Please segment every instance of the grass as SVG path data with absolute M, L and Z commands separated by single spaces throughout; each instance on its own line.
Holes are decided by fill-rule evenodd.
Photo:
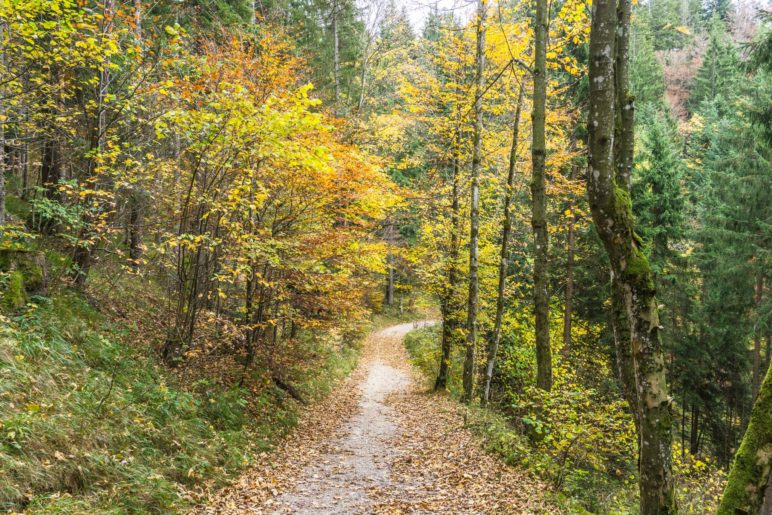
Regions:
M 627 464 L 632 470 L 620 475 L 612 470 L 597 469 L 579 466 L 556 466 L 554 452 L 539 439 L 532 440 L 527 433 L 518 430 L 512 421 L 494 408 L 486 410 L 474 404 L 467 408 L 466 425 L 480 436 L 486 449 L 502 458 L 506 463 L 524 468 L 554 485 L 554 489 L 546 495 L 566 513 L 638 514 L 637 478 L 633 463 Z M 677 442 L 673 450 L 676 491 L 680 511 L 684 513 L 711 513 L 715 512 L 723 487 L 725 475 L 711 460 L 688 455 L 683 458 Z M 428 389 L 438 369 L 440 357 L 440 325 L 415 330 L 406 335 L 405 344 L 412 361 L 426 376 Z M 456 348 L 451 357 L 448 394 L 458 400 L 462 392 L 461 380 L 464 356 L 462 348 Z M 568 409 L 566 398 L 557 397 L 561 409 Z M 602 457 L 604 449 L 596 448 L 593 452 Z M 556 482 L 556 470 L 560 473 Z
M 255 452 L 267 449 L 296 422 L 298 407 L 276 388 L 267 387 L 258 396 L 243 388 L 226 388 L 203 378 L 184 388 L 140 345 L 124 345 L 126 331 L 112 324 L 77 294 L 64 292 L 51 299 L 37 298 L 18 314 L 0 319 L 0 511 L 26 510 L 33 513 L 174 513 L 195 502 L 208 492 L 228 482 L 249 463 Z M 297 386 L 311 399 L 325 395 L 336 381 L 353 369 L 357 353 L 354 346 L 338 349 L 316 343 L 317 369 Z

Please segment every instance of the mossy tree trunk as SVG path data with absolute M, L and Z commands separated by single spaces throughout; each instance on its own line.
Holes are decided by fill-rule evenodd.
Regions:
M 630 0 L 620 0 L 619 6 L 612 0 L 598 0 L 593 4 L 589 72 L 590 89 L 589 102 L 589 148 L 588 195 L 594 223 L 609 257 L 614 278 L 618 285 L 629 325 L 631 350 L 636 380 L 637 404 L 640 420 L 640 502 L 642 515 L 672 513 L 676 511 L 673 484 L 671 456 L 671 426 L 670 399 L 665 378 L 665 369 L 653 275 L 635 228 L 625 174 L 629 175 L 632 165 L 631 159 L 633 126 L 632 98 L 627 92 L 626 69 L 630 13 Z M 621 78 L 614 71 L 622 64 Z
M 640 434 L 640 408 L 638 400 L 634 362 L 632 353 L 630 323 L 627 313 L 624 289 L 620 281 L 612 273 L 611 288 L 611 322 L 614 340 L 618 379 L 622 386 L 623 395 L 629 406 L 636 428 L 638 436 Z
M 512 199 L 514 191 L 519 141 L 519 129 L 524 93 L 524 82 L 522 82 L 519 89 L 518 100 L 513 125 L 513 133 L 510 151 L 508 173 L 504 196 L 503 219 L 499 260 L 495 323 L 492 335 L 488 342 L 487 351 L 487 360 L 485 370 L 485 382 L 481 397 L 481 405 L 487 405 L 490 397 L 490 390 L 497 352 L 500 342 L 504 308 L 504 299 L 507 271 L 509 263 L 509 242 L 512 230 Z
M 718 515 L 728 515 L 743 514 L 764 515 L 772 513 L 772 434 L 772 367 L 767 372 L 756 399 L 746 431 L 729 474 L 727 484 L 718 511 Z
M 485 34 L 486 0 L 478 0 L 478 8 L 476 30 L 476 81 L 474 111 L 475 116 L 473 138 L 473 149 L 471 169 L 471 193 L 469 271 L 469 290 L 467 312 L 467 330 L 465 356 L 463 371 L 463 384 L 464 388 L 463 401 L 468 403 L 472 400 L 474 385 L 476 345 L 477 333 L 477 317 L 479 289 L 478 277 L 479 204 L 480 200 L 479 177 L 482 155 L 482 97 L 484 89 L 484 70 Z
M 546 58 L 548 31 L 548 8 L 546 0 L 536 0 L 534 24 L 534 50 L 532 132 L 532 180 L 531 184 L 532 202 L 532 225 L 534 236 L 534 301 L 537 371 L 536 382 L 538 387 L 548 391 L 552 388 L 552 378 L 549 321 L 548 260 L 548 233 L 546 211 L 545 170 L 546 150 L 545 124 L 546 104 Z

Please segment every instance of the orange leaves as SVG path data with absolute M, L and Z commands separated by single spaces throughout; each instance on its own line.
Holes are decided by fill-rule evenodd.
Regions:
M 216 295 L 227 309 L 246 317 L 254 315 L 254 302 L 268 302 L 278 312 L 272 317 L 313 320 L 322 325 L 361 312 L 361 298 L 371 286 L 369 276 L 382 270 L 385 249 L 372 238 L 377 224 L 398 199 L 386 177 L 363 150 L 340 140 L 339 127 L 314 109 L 319 102 L 311 97 L 312 84 L 298 85 L 297 58 L 292 56 L 290 42 L 280 30 L 265 30 L 253 40 L 227 36 L 222 43 L 204 42 L 202 56 L 181 52 L 176 61 L 165 65 L 166 76 L 157 82 L 166 94 L 154 97 L 168 105 L 168 110 L 154 122 L 159 145 L 176 146 L 175 153 L 148 161 L 148 187 L 163 206 L 161 228 L 159 252 L 163 252 L 171 267 L 187 267 L 187 256 L 202 252 L 217 256 Z M 245 301 L 245 288 L 260 297 Z

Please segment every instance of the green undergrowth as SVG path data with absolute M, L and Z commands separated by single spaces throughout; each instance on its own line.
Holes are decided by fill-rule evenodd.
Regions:
M 521 375 L 531 376 L 534 372 L 527 367 L 534 357 L 516 346 L 503 351 L 499 382 L 520 385 L 520 393 L 513 393 L 510 386 L 499 384 L 498 400 L 488 409 L 481 408 L 476 402 L 466 409 L 466 425 L 481 438 L 486 449 L 502 458 L 506 463 L 520 467 L 553 486 L 545 495 L 566 513 L 638 514 L 637 477 L 635 470 L 635 435 L 630 418 L 620 401 L 600 388 L 582 386 L 573 371 L 559 360 L 554 366 L 555 383 L 550 394 L 528 385 Z M 680 513 L 714 513 L 723 486 L 723 473 L 709 460 L 691 456 L 676 442 L 673 449 L 674 469 Z M 438 325 L 409 332 L 404 341 L 412 361 L 427 377 L 427 388 L 431 387 L 439 366 L 441 327 Z M 462 391 L 463 348 L 455 348 L 451 357 L 448 393 L 453 399 L 460 399 Z
M 612 480 L 607 484 L 599 485 L 600 476 L 581 470 L 571 470 L 568 475 L 568 463 L 558 461 L 544 446 L 548 430 L 545 424 L 536 417 L 526 415 L 514 420 L 512 414 L 507 416 L 495 409 L 484 409 L 476 402 L 467 408 L 465 417 L 466 425 L 480 437 L 487 451 L 497 455 L 507 464 L 519 467 L 549 482 L 553 487 L 551 491 L 545 493 L 549 500 L 570 513 L 631 513 L 623 507 L 630 505 L 630 500 L 619 498 L 622 493 L 618 481 Z M 413 331 L 406 336 L 405 343 L 412 361 L 426 375 L 428 388 L 437 372 L 440 356 L 440 325 Z M 463 362 L 463 349 L 457 348 L 452 352 L 448 393 L 455 400 L 460 399 L 463 387 L 461 382 Z M 571 492 L 585 490 L 581 497 L 574 497 Z M 600 492 L 614 492 L 605 496 Z
M 0 512 L 79 513 L 174 513 L 198 501 L 202 496 L 233 478 L 258 451 L 267 449 L 296 422 L 298 406 L 276 387 L 266 387 L 257 399 L 247 389 L 221 387 L 202 379 L 184 389 L 144 346 L 124 343 L 127 333 L 92 308 L 81 296 L 66 291 L 49 299 L 35 296 L 25 308 L 0 318 Z M 310 400 L 328 393 L 334 383 L 353 369 L 357 354 L 355 346 L 345 349 L 317 348 L 319 368 L 295 384 Z

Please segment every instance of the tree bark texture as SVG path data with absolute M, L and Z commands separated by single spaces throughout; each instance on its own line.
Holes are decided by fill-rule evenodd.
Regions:
M 621 173 L 633 141 L 615 141 L 615 137 L 630 138 L 633 132 L 631 112 L 623 116 L 617 111 L 632 111 L 632 98 L 627 91 L 627 84 L 614 73 L 620 62 L 626 65 L 626 42 L 629 32 L 629 0 L 620 0 L 619 12 L 615 1 L 597 0 L 593 3 L 589 72 L 590 91 L 589 100 L 589 147 L 588 196 L 594 222 L 609 257 L 614 278 L 619 283 L 630 328 L 630 338 L 636 381 L 640 422 L 640 502 L 642 515 L 676 513 L 673 485 L 671 447 L 671 403 L 665 378 L 665 366 L 653 275 L 639 238 L 635 232 L 630 197 Z M 617 84 L 625 90 L 617 93 Z M 619 61 L 617 54 L 618 50 L 623 52 Z M 618 129 L 618 123 L 628 124 Z
M 443 319 L 440 366 L 434 387 L 435 391 L 446 389 L 448 378 L 452 348 L 456 333 L 460 326 L 459 319 L 461 308 L 458 301 L 457 294 L 458 281 L 460 274 L 458 263 L 460 248 L 460 233 L 461 229 L 460 206 L 460 178 L 459 159 L 457 153 L 457 139 L 454 143 L 454 152 L 452 168 L 451 233 L 447 274 L 448 280 L 443 302 Z
M 548 234 L 546 210 L 545 171 L 546 149 L 545 124 L 546 106 L 546 59 L 548 32 L 548 8 L 546 0 L 536 0 L 536 6 L 534 22 L 534 54 L 535 58 L 533 74 L 532 149 L 532 180 L 531 184 L 532 204 L 532 225 L 534 236 L 534 303 L 537 370 L 536 382 L 538 387 L 548 391 L 552 388 L 552 374 L 549 323 L 548 258 Z
M 477 314 L 479 298 L 478 268 L 479 212 L 479 178 L 482 154 L 482 125 L 483 121 L 482 104 L 482 96 L 484 89 L 484 83 L 485 21 L 487 0 L 478 0 L 478 6 L 476 36 L 476 81 L 474 114 L 473 152 L 471 170 L 471 202 L 470 225 L 469 276 L 469 287 L 467 317 L 467 330 L 465 356 L 463 371 L 464 402 L 471 402 L 474 388 L 475 362 L 477 331 Z

